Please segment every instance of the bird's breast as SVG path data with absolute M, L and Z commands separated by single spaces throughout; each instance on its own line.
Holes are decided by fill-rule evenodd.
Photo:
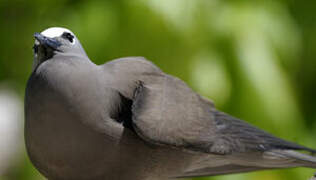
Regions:
M 103 168 L 106 166 L 119 166 L 115 160 L 118 156 L 116 143 L 111 139 L 106 138 L 103 134 L 97 132 L 93 129 L 83 123 L 85 117 L 76 110 L 76 106 L 69 101 L 69 95 L 61 93 L 60 88 L 62 83 L 56 86 L 46 77 L 40 74 L 33 74 L 28 83 L 25 99 L 25 137 L 27 150 L 33 164 L 45 175 L 50 178 L 68 177 L 71 179 L 91 179 L 103 176 L 108 173 L 106 171 L 114 168 Z M 76 94 L 71 94 L 72 98 L 76 98 Z M 115 173 L 110 174 L 115 175 Z

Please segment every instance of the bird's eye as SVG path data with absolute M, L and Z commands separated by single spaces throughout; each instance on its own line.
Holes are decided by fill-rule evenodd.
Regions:
M 72 43 L 73 43 L 74 37 L 71 33 L 67 32 L 64 32 L 62 35 L 62 37 L 68 40 Z

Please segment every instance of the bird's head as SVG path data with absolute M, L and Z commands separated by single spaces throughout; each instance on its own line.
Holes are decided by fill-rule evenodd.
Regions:
M 57 27 L 53 27 L 47 29 L 40 33 L 36 33 L 34 34 L 35 40 L 34 47 L 33 45 L 34 55 L 34 61 L 33 68 L 35 68 L 43 62 L 50 59 L 56 55 L 56 54 L 69 55 L 81 54 L 85 56 L 86 56 L 86 54 L 79 41 L 73 32 L 65 28 Z

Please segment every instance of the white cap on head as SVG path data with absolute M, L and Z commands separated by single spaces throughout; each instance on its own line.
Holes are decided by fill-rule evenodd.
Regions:
M 53 28 L 49 28 L 41 32 L 41 34 L 47 37 L 52 38 L 61 36 L 64 32 L 68 32 L 72 34 L 73 34 L 70 30 L 65 28 L 59 27 L 51 27 Z
M 72 32 L 68 29 L 60 27 L 53 27 L 49 28 L 41 32 L 41 34 L 45 36 L 46 37 L 52 38 L 59 37 L 65 32 L 69 32 L 70 33 L 74 36 L 74 33 Z M 72 44 L 73 44 L 76 42 L 74 41 Z

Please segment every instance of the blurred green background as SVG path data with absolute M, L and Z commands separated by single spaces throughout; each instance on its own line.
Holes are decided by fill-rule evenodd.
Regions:
M 251 0 L 230 1 L 218 0 L 111 0 L 105 1 L 85 0 L 0 0 L 0 127 L 0 180 L 39 180 L 44 179 L 30 163 L 25 153 L 23 138 L 23 105 L 24 89 L 32 68 L 32 56 L 33 34 L 52 26 L 61 26 L 71 29 L 81 41 L 89 56 L 95 63 L 100 64 L 117 57 L 128 56 L 144 56 L 155 63 L 164 71 L 181 78 L 199 93 L 214 100 L 217 108 L 247 121 L 285 139 L 316 148 L 316 94 L 316 1 L 302 0 L 267 0 L 263 1 Z M 308 179 L 315 170 L 300 168 L 295 169 L 279 170 L 197 179 L 204 180 L 248 180 L 252 179 L 273 180 L 285 179 L 289 180 Z

